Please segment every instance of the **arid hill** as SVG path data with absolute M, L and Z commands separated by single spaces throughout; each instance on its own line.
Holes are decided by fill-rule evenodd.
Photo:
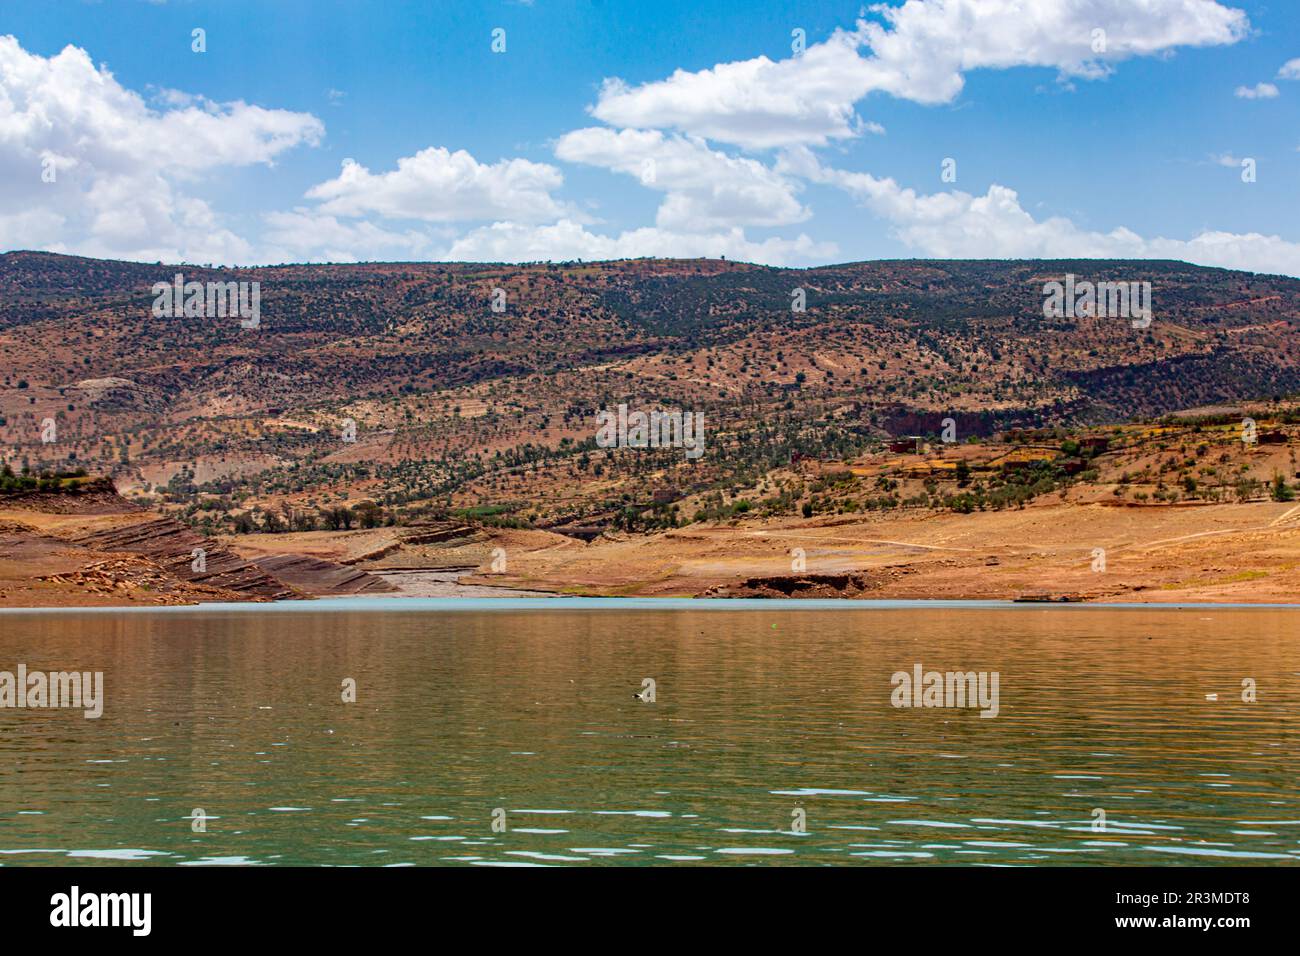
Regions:
M 963 514 L 1023 507 L 1058 492 L 1080 502 L 1123 492 L 1150 507 L 1266 501 L 1276 471 L 1286 485 L 1296 474 L 1286 461 L 1254 457 L 1231 435 L 1211 476 L 1197 455 L 1131 444 L 1132 473 L 1115 472 L 1066 444 L 1126 422 L 1156 429 L 1162 416 L 1195 408 L 1208 427 L 1231 431 L 1251 414 L 1289 450 L 1296 414 L 1285 397 L 1300 391 L 1300 281 L 1164 261 L 885 261 L 791 270 L 712 260 L 642 260 L 598 263 L 293 265 L 236 270 L 115 262 L 21 252 L 0 255 L 0 448 L 11 471 L 103 474 L 136 506 L 185 525 L 199 540 L 268 540 L 245 553 L 296 554 L 273 538 L 466 523 L 482 535 L 513 529 L 551 532 L 582 543 L 760 518 L 798 523 L 840 513 Z M 702 414 L 705 440 L 698 458 L 679 447 L 609 448 L 598 445 L 598 412 L 630 409 Z M 1151 283 L 1152 319 L 1044 314 L 1044 286 L 1069 275 L 1079 282 Z M 259 283 L 257 322 L 204 310 L 155 315 L 154 283 L 172 283 L 178 272 L 186 283 Z M 918 439 L 951 449 L 943 466 L 879 464 Z M 986 447 L 959 477 L 955 449 L 973 441 Z M 286 558 L 285 577 L 320 569 Z

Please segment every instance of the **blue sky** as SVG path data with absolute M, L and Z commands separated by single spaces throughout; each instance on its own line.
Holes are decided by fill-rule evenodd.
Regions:
M 634 255 L 716 255 L 793 266 L 886 257 L 1155 256 L 1300 276 L 1300 12 L 1295 4 L 1168 0 L 918 0 L 881 9 L 836 2 L 380 2 L 4 0 L 1 13 L 0 81 L 0 246 L 133 259 L 241 264 L 382 259 L 586 259 Z M 195 28 L 205 30 L 206 52 L 192 51 Z M 940 177 L 945 158 L 955 159 L 956 181 Z M 1255 181 L 1243 182 L 1241 161 L 1254 160 Z M 505 30 L 505 52 L 492 52 L 496 28 Z M 796 28 L 807 37 L 801 53 L 791 48 Z

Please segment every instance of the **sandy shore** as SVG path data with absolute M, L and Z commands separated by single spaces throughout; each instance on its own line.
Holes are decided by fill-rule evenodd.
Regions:
M 290 553 L 329 564 L 334 579 L 340 569 L 374 578 L 392 589 L 374 598 L 531 596 L 565 595 L 667 597 L 774 597 L 985 600 L 1040 598 L 1139 603 L 1300 603 L 1300 509 L 1289 503 L 1125 505 L 1042 502 L 1022 509 L 968 514 L 927 511 L 697 525 L 657 534 L 604 536 L 589 543 L 546 531 L 483 529 L 436 545 L 404 543 L 403 529 L 245 536 L 223 540 L 223 545 L 248 562 Z M 49 516 L 40 529 L 12 523 L 0 529 L 0 607 L 132 606 L 250 599 L 224 590 L 181 580 L 159 563 L 134 555 L 90 550 L 56 536 L 76 516 Z
M 473 576 L 469 582 L 558 591 L 569 594 L 661 596 L 845 596 L 890 599 L 1019 599 L 1041 595 L 1090 601 L 1300 603 L 1300 522 L 1292 504 L 1261 502 L 1248 504 L 1173 506 L 1112 506 L 1104 504 L 1040 504 L 1017 510 L 962 515 L 948 512 L 742 522 L 732 525 L 696 526 L 655 535 L 598 540 L 576 551 L 566 543 L 548 548 L 502 536 L 497 542 L 509 556 L 509 573 Z

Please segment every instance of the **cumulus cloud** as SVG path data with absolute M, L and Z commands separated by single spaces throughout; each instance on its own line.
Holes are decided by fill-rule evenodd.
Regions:
M 0 234 L 7 247 L 34 247 L 93 256 L 223 262 L 246 260 L 252 254 L 249 243 L 224 226 L 207 203 L 183 192 L 190 183 L 221 168 L 273 163 L 276 157 L 299 144 L 317 144 L 324 126 L 314 116 L 236 102 L 221 104 L 172 92 L 156 110 L 137 94 L 121 86 L 107 68 L 95 66 L 86 51 L 71 45 L 49 58 L 25 51 L 14 36 L 0 36 Z
M 431 147 L 398 162 L 394 171 L 377 174 L 346 160 L 339 176 L 309 189 L 306 196 L 319 206 L 268 215 L 267 256 L 310 261 L 419 257 L 475 261 L 519 261 L 645 257 L 724 256 L 773 264 L 806 263 L 835 253 L 835 245 L 814 243 L 810 238 L 750 240 L 741 227 L 783 225 L 805 220 L 809 214 L 793 195 L 801 186 L 759 162 L 711 150 L 700 140 L 659 132 L 596 128 L 572 131 L 556 142 L 558 158 L 635 176 L 643 185 L 666 193 L 654 226 L 605 235 L 588 229 L 585 219 L 551 194 L 564 183 L 557 168 L 517 158 L 482 164 L 467 152 Z M 447 229 L 441 237 L 420 229 L 397 231 L 366 221 L 367 216 L 384 221 L 420 221 L 446 224 L 483 223 L 454 238 Z
M 481 163 L 463 149 L 452 152 L 442 147 L 429 147 L 410 157 L 399 158 L 395 170 L 376 174 L 350 159 L 344 161 L 339 176 L 311 188 L 306 197 L 320 201 L 322 212 L 336 215 L 359 216 L 372 213 L 391 218 L 437 222 L 480 221 L 507 218 L 525 222 L 551 221 L 567 213 L 566 207 L 550 195 L 564 183 L 560 171 L 552 166 L 515 158 L 489 164 Z
M 634 176 L 644 186 L 667 194 L 657 213 L 656 224 L 664 230 L 696 232 L 743 226 L 777 226 L 805 221 L 811 214 L 795 197 L 800 185 L 755 160 L 735 157 L 710 149 L 702 140 L 650 130 L 612 130 L 604 128 L 589 128 L 566 133 L 556 144 L 556 156 L 565 161 L 591 165 Z
M 1190 239 L 1147 238 L 1123 226 L 1109 232 L 1085 231 L 1063 216 L 1036 219 L 1021 206 L 1016 191 L 995 183 L 982 197 L 958 191 L 923 194 L 900 186 L 894 179 L 824 167 L 809 151 L 800 149 L 784 154 L 780 165 L 818 182 L 843 189 L 891 224 L 898 239 L 925 255 L 944 258 L 1147 258 L 1179 259 L 1203 265 L 1300 276 L 1300 244 L 1272 235 L 1205 231 Z
M 856 102 L 873 90 L 922 103 L 949 102 L 971 69 L 1045 65 L 1068 77 L 1099 77 L 1125 57 L 1168 53 L 1179 47 L 1234 43 L 1248 27 L 1244 14 L 1209 0 L 908 0 L 900 6 L 871 8 L 880 22 L 863 21 L 786 60 L 759 57 L 636 86 L 607 80 L 592 113 L 619 128 L 576 129 L 555 141 L 557 160 L 611 170 L 663 195 L 653 226 L 600 232 L 559 193 L 565 183 L 558 167 L 514 157 L 487 163 L 464 151 L 432 146 L 377 172 L 347 159 L 336 176 L 309 189 L 300 205 L 263 215 L 261 234 L 251 241 L 233 231 L 216 209 L 192 193 L 196 185 L 219 186 L 222 171 L 252 164 L 272 165 L 294 146 L 319 144 L 324 128 L 315 116 L 162 89 L 147 103 L 74 46 L 48 58 L 26 52 L 13 37 L 0 37 L 0 245 L 115 258 L 223 263 L 437 259 L 488 261 L 718 256 L 776 265 L 809 265 L 835 259 L 838 247 L 806 236 L 752 238 L 745 229 L 792 226 L 812 215 L 801 200 L 808 182 L 842 189 L 882 218 L 902 245 L 934 257 L 1177 257 L 1202 264 L 1300 275 L 1300 245 L 1271 235 L 1206 230 L 1189 239 L 1151 238 L 1121 226 L 1109 232 L 1088 231 L 1061 217 L 1034 218 L 1011 188 L 993 184 L 983 196 L 954 191 L 923 195 L 888 178 L 824 167 L 809 147 L 880 129 L 855 115 Z M 782 147 L 774 164 L 729 154 L 709 140 L 751 148 Z M 1262 83 L 1238 93 L 1248 99 L 1278 95 L 1274 84 Z M 1299 58 L 1279 69 L 1279 79 L 1300 79 Z M 1211 160 L 1230 167 L 1240 160 L 1220 155 Z
M 835 254 L 836 247 L 807 238 L 750 240 L 741 226 L 781 225 L 800 221 L 809 215 L 793 195 L 800 185 L 757 161 L 727 156 L 697 140 L 650 131 L 591 129 L 569 132 L 555 144 L 558 158 L 636 176 L 644 185 L 667 193 L 654 226 L 607 235 L 589 230 L 587 221 L 551 194 L 563 184 L 560 172 L 552 166 L 515 158 L 485 165 L 466 152 L 431 147 L 398 162 L 395 170 L 377 175 L 347 160 L 339 177 L 311 188 L 306 195 L 320 205 L 267 216 L 266 254 L 273 260 L 340 261 L 425 258 L 474 261 L 515 261 L 660 257 L 723 256 L 773 264 L 805 264 Z M 416 220 L 447 225 L 437 235 L 424 227 L 399 231 L 368 221 L 367 216 L 384 222 Z M 481 223 L 458 235 L 451 226 Z
M 1238 86 L 1235 91 L 1235 97 L 1246 99 L 1265 99 L 1279 97 L 1279 88 L 1271 83 L 1259 82 L 1252 87 Z
M 853 104 L 872 88 L 872 67 L 857 53 L 862 38 L 857 34 L 837 30 L 828 41 L 810 46 L 798 57 L 774 62 L 765 56 L 745 61 L 721 64 L 698 72 L 675 71 L 668 79 L 632 87 L 616 77 L 605 80 L 591 114 L 614 126 L 641 128 L 673 128 L 715 140 L 758 149 L 792 143 L 825 143 L 828 139 L 855 136 L 859 130 Z
M 395 261 L 436 258 L 441 244 L 427 232 L 411 229 L 401 231 L 386 229 L 366 221 L 346 221 L 315 210 L 299 208 L 291 211 L 277 211 L 266 214 L 260 258 L 262 262 L 328 262 Z
M 802 54 L 775 61 L 763 56 L 693 72 L 678 70 L 666 79 L 632 86 L 617 78 L 606 79 L 591 113 L 600 120 L 618 127 L 672 129 L 753 149 L 795 144 L 819 145 L 860 134 L 865 127 L 855 112 L 855 103 L 874 90 L 926 104 L 949 103 L 963 89 L 965 73 L 980 68 L 1049 67 L 1068 77 L 1095 78 L 1108 74 L 1115 62 L 1131 57 L 1166 53 L 1179 48 L 1233 43 L 1245 35 L 1249 25 L 1244 13 L 1209 0 L 1050 0 L 909 0 L 900 7 L 872 6 L 883 22 L 860 20 L 853 31 L 836 30 L 826 41 L 809 46 Z
M 714 233 L 677 233 L 652 227 L 630 230 L 611 236 L 592 233 L 579 223 L 566 219 L 550 225 L 531 226 L 510 222 L 501 222 L 475 229 L 451 243 L 442 259 L 495 262 L 586 259 L 591 260 L 648 257 L 679 258 L 724 256 L 728 258 L 772 265 L 800 265 L 826 261 L 838 253 L 834 244 L 816 242 L 802 234 L 795 239 L 771 238 L 760 241 L 749 240 L 740 228 Z

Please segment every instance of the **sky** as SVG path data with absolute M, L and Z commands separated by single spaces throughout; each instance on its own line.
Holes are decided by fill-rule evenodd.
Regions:
M 879 5 L 791 0 L 382 0 L 0 0 L 0 250 L 35 249 L 105 258 L 221 265 L 408 260 L 521 261 L 711 256 L 792 267 L 885 258 L 1161 258 L 1300 277 L 1300 3 L 1199 0 L 896 0 Z

